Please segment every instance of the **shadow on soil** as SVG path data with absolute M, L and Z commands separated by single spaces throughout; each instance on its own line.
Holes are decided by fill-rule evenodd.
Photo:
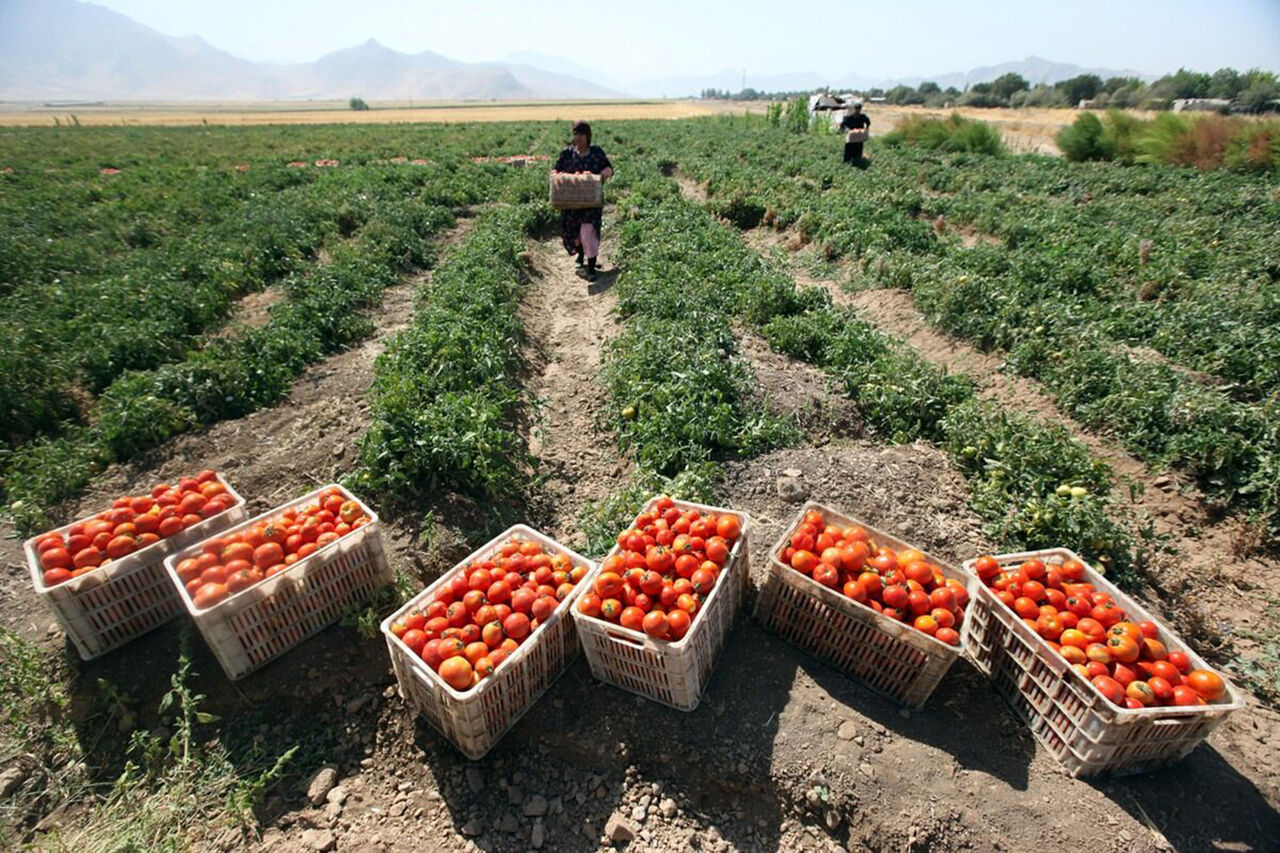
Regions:
M 1161 832 L 1176 850 L 1280 850 L 1280 813 L 1270 806 L 1254 784 L 1231 767 L 1214 747 L 1204 743 L 1181 761 L 1167 768 L 1149 773 L 1096 781 L 1094 786 L 1140 822 Z
M 743 615 L 730 635 L 700 705 L 690 713 L 681 712 L 596 681 L 580 657 L 488 755 L 469 763 L 423 722 L 417 725 L 417 742 L 437 777 L 473 766 L 485 781 L 484 791 L 473 793 L 469 787 L 441 788 L 459 831 L 475 820 L 472 828 L 484 830 L 474 841 L 485 850 L 527 850 L 532 817 L 522 814 L 535 792 L 549 801 L 552 813 L 543 818 L 547 850 L 596 851 L 608 817 L 618 812 L 636 834 L 664 821 L 658 807 L 669 797 L 686 817 L 694 817 L 700 826 L 715 824 L 720 835 L 739 849 L 776 849 L 781 840 L 782 806 L 769 781 L 775 735 L 794 674 L 794 663 L 785 655 L 760 655 L 762 631 Z M 622 798 L 625 790 L 642 789 L 649 788 L 648 810 Z M 497 830 L 506 812 L 518 817 L 519 829 L 508 834 Z M 664 825 L 662 837 L 675 844 L 670 825 Z
M 853 680 L 828 665 L 798 650 L 793 650 L 805 672 L 835 700 L 882 726 L 896 736 L 907 738 L 946 752 L 967 770 L 988 775 L 1019 791 L 1027 790 L 1030 764 L 1035 754 L 1035 742 L 981 674 L 963 659 L 957 660 L 921 710 L 912 710 L 905 719 L 900 705 Z M 784 641 L 771 636 L 772 641 L 786 645 Z

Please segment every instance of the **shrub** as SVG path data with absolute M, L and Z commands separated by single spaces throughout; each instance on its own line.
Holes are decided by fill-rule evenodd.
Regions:
M 356 111 L 365 111 L 370 109 L 369 105 L 361 98 L 357 97 L 352 97 L 349 102 L 350 109 Z
M 1078 116 L 1071 126 L 1063 128 L 1057 135 L 1056 141 L 1059 148 L 1067 159 L 1073 161 L 1102 160 L 1113 159 L 1102 143 L 1104 129 L 1102 121 L 1093 113 L 1085 112 Z
M 957 112 L 944 119 L 921 116 L 909 116 L 883 139 L 890 145 L 907 143 L 921 147 L 949 152 L 968 152 L 993 155 L 1005 154 L 1005 147 L 998 131 L 985 122 L 963 118 Z

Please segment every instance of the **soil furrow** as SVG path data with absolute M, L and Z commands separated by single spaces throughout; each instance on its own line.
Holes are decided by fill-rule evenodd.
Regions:
M 584 544 L 576 528 L 576 515 L 586 501 L 601 499 L 619 490 L 631 465 L 619 456 L 611 436 L 597 429 L 596 418 L 606 398 L 597 382 L 604 345 L 619 332 L 612 312 L 616 300 L 611 290 L 618 272 L 609 262 L 617 248 L 611 221 L 605 225 L 600 256 L 606 266 L 594 283 L 586 281 L 564 250 L 557 235 L 538 242 L 529 252 L 530 281 L 520 308 L 527 337 L 525 356 L 530 372 L 525 386 L 537 410 L 528 440 L 531 453 L 538 461 L 543 482 L 539 499 L 546 504 L 538 515 L 549 520 L 548 534 L 576 548 Z

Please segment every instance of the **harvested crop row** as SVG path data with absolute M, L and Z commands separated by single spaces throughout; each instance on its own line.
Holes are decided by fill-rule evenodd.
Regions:
M 150 370 L 125 373 L 105 390 L 94 406 L 90 425 L 73 427 L 57 438 L 36 440 L 17 449 L 7 461 L 4 484 L 11 514 L 22 527 L 40 527 L 45 509 L 79 491 L 102 466 L 147 450 L 190 428 L 243 415 L 281 399 L 303 368 L 369 334 L 373 326 L 360 310 L 375 305 L 383 289 L 395 281 L 400 270 L 430 262 L 429 239 L 453 222 L 449 209 L 430 204 L 430 198 L 384 202 L 352 239 L 332 249 L 332 262 L 286 280 L 287 300 L 274 308 L 269 323 L 259 328 L 245 329 L 211 343 L 184 360 Z
M 637 463 L 633 486 L 611 499 L 587 508 L 582 517 L 592 553 L 607 550 L 615 533 L 633 519 L 642 501 L 658 489 L 686 499 L 713 502 L 716 462 L 729 457 L 746 457 L 800 440 L 797 424 L 775 416 L 752 399 L 753 376 L 745 360 L 735 357 L 737 343 L 731 326 L 747 305 L 767 300 L 781 280 L 762 277 L 759 261 L 732 255 L 728 232 L 709 228 L 702 212 L 681 203 L 671 181 L 650 179 L 638 182 L 625 204 L 628 219 L 621 227 L 621 275 L 615 288 L 623 331 L 606 347 L 601 378 L 611 400 L 607 410 L 621 450 L 632 454 Z
M 517 309 L 525 271 L 522 259 L 527 234 L 546 223 L 548 212 L 543 205 L 500 206 L 486 211 L 465 242 L 446 258 L 417 296 L 418 307 L 412 325 L 396 336 L 378 361 L 372 395 L 372 425 L 362 441 L 362 467 L 356 478 L 361 488 L 396 494 L 424 494 L 442 488 L 493 499 L 516 497 L 524 487 L 528 469 L 528 450 L 512 423 L 522 398 L 516 384 L 523 330 Z
M 851 312 L 832 308 L 825 293 L 817 289 L 798 290 L 790 278 L 761 260 L 732 230 L 716 222 L 700 205 L 670 196 L 657 209 L 641 210 L 635 226 L 637 233 L 656 236 L 667 226 L 697 244 L 708 270 L 698 270 L 716 285 L 706 293 L 691 292 L 668 306 L 675 315 L 699 310 L 702 303 L 719 299 L 723 309 L 758 327 L 775 351 L 821 366 L 860 407 L 872 433 L 899 444 L 924 439 L 945 447 L 971 482 L 974 509 L 988 520 L 988 533 L 1004 546 L 1017 549 L 1070 540 L 1124 575 L 1134 559 L 1130 534 L 1110 516 L 1113 473 L 1061 427 L 1020 417 L 978 400 L 970 383 L 931 365 L 911 349 L 882 334 Z M 620 295 L 620 308 L 654 299 L 651 287 Z
M 850 175 L 810 141 L 765 135 L 740 144 L 752 148 L 748 165 L 696 149 L 688 159 L 690 172 L 710 183 L 710 209 L 744 228 L 763 222 L 793 229 L 819 246 L 825 258 L 852 257 L 873 281 L 910 290 L 930 322 L 985 349 L 1004 350 L 1017 371 L 1040 381 L 1066 411 L 1092 429 L 1114 436 L 1143 460 L 1188 471 L 1207 494 L 1264 522 L 1274 538 L 1280 528 L 1280 442 L 1274 401 L 1257 403 L 1279 386 L 1280 366 L 1273 343 L 1280 331 L 1269 297 L 1276 272 L 1265 259 L 1279 232 L 1267 191 L 1256 178 L 1095 167 L 1082 176 L 1081 167 L 1043 159 L 935 155 L 901 149 L 882 150 L 872 172 Z M 1125 346 L 1147 345 L 1232 383 L 1220 389 L 1189 379 L 1177 365 L 1134 358 Z M 1001 245 L 944 236 L 975 226 Z M 1205 199 L 1198 207 L 1184 204 L 1190 193 Z M 1160 298 L 1133 297 L 1156 286 Z

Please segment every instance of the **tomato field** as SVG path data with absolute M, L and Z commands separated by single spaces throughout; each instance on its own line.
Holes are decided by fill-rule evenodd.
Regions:
M 603 272 L 595 283 L 576 276 L 547 197 L 546 159 L 564 145 L 567 128 L 553 123 L 0 129 L 0 496 L 6 611 L 0 622 L 0 843 L 35 849 L 415 849 L 427 838 L 440 849 L 1030 849 L 1050 831 L 1074 848 L 1268 850 L 1280 831 L 1280 186 L 1270 174 L 931 150 L 872 136 L 865 171 L 842 165 L 836 135 L 791 132 L 753 116 L 601 123 L 595 135 L 618 171 L 605 185 Z M 902 707 L 859 683 L 859 668 L 808 656 L 748 612 L 771 569 L 915 635 L 909 646 L 964 657 L 979 590 L 1000 611 L 1112 714 L 1226 710 L 1238 688 L 1243 704 L 1182 761 L 1139 776 L 1075 780 L 970 661 L 957 659 L 925 703 Z M 683 713 L 605 685 L 566 653 L 522 709 L 485 712 L 516 724 L 469 762 L 416 713 L 431 702 L 489 704 L 546 636 L 562 643 L 571 620 L 635 646 L 696 640 L 740 546 L 749 574 L 745 605 L 694 710 Z M 173 558 L 180 617 L 93 660 L 76 660 L 42 595 L 229 510 L 237 495 L 260 520 Z M 233 685 L 189 621 L 286 581 L 290 567 L 322 551 L 336 556 L 375 523 L 396 581 L 325 629 L 276 610 L 251 630 L 290 638 Z M 1145 609 L 1124 608 L 1084 576 L 1084 563 L 985 556 L 1067 547 Z M 807 499 L 837 508 L 911 545 L 883 547 L 860 526 L 800 508 Z M 554 539 L 502 538 L 489 555 L 474 549 L 521 522 Z M 403 667 L 420 667 L 421 698 L 396 691 Z M 41 560 L 34 589 L 22 540 Z M 968 588 L 954 567 L 978 558 Z

